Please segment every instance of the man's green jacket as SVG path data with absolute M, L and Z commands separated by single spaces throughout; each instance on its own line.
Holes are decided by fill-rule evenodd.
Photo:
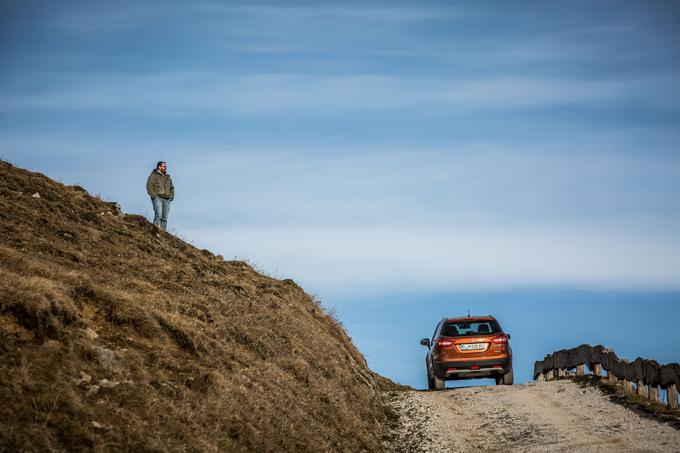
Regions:
M 146 185 L 147 192 L 152 199 L 159 196 L 168 199 L 172 201 L 174 198 L 174 187 L 170 175 L 162 173 L 155 168 L 148 177 Z

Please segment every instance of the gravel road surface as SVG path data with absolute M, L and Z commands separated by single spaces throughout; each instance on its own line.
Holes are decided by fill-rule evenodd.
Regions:
M 454 388 L 441 391 L 411 391 L 391 394 L 391 402 L 400 417 L 387 445 L 388 451 L 403 452 L 487 452 L 506 451 L 541 452 L 567 451 L 572 452 L 680 452 L 680 430 L 610 401 L 598 388 L 582 387 L 568 379 L 519 385 Z

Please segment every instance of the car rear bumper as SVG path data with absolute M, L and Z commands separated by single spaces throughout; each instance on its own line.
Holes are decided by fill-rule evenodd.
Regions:
M 434 362 L 434 371 L 436 376 L 441 379 L 469 379 L 483 377 L 488 377 L 509 372 L 512 368 L 512 357 L 496 359 L 443 362 Z

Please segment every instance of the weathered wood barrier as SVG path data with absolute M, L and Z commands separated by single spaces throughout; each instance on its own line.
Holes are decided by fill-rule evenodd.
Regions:
M 576 369 L 576 376 L 584 375 L 586 365 L 597 376 L 602 376 L 602 369 L 607 372 L 607 380 L 613 383 L 620 381 L 625 392 L 629 394 L 636 393 L 660 404 L 659 393 L 659 388 L 666 390 L 666 403 L 668 407 L 674 409 L 678 408 L 678 388 L 680 388 L 680 364 L 676 363 L 661 365 L 657 361 L 638 358 L 632 362 L 617 357 L 613 350 L 607 349 L 600 345 L 592 346 L 585 344 L 572 349 L 557 351 L 548 355 L 541 361 L 536 361 L 534 367 L 534 380 L 551 380 L 555 377 L 566 376 L 568 369 Z

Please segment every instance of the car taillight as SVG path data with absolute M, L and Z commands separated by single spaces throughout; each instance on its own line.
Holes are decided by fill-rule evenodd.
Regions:
M 444 349 L 450 347 L 453 343 L 453 341 L 451 340 L 443 340 L 439 339 L 441 340 L 436 340 L 435 345 L 436 348 L 439 349 Z
M 506 335 L 504 333 L 503 335 L 499 335 L 492 338 L 491 341 L 495 344 L 506 344 L 508 343 L 508 339 Z

